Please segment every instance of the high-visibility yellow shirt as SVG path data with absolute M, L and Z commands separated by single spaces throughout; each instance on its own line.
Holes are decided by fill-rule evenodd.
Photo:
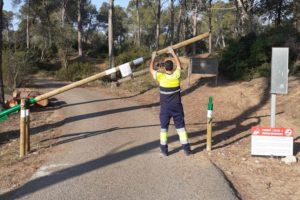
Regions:
M 158 81 L 160 86 L 166 88 L 174 88 L 180 86 L 180 80 L 181 71 L 180 69 L 176 69 L 172 74 L 168 74 L 159 72 L 156 71 L 153 75 L 153 78 Z

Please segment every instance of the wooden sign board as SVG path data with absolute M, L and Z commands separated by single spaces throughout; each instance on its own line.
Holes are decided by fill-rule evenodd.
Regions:
M 218 60 L 214 58 L 191 58 L 191 73 L 194 74 L 213 74 L 217 75 L 218 73 Z

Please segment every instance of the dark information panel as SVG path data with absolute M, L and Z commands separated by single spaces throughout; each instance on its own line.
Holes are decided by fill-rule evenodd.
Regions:
M 214 58 L 191 58 L 191 73 L 196 74 L 218 74 L 218 60 Z

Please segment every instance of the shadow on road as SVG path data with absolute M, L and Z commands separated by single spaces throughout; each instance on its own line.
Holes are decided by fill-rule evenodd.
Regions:
M 30 181 L 19 188 L 0 196 L 3 199 L 10 199 L 14 193 L 14 198 L 22 197 L 39 190 L 61 182 L 71 178 L 77 177 L 92 171 L 112 164 L 147 152 L 154 149 L 158 148 L 159 144 L 159 140 L 155 140 L 120 152 L 116 152 L 87 162 L 61 170 L 47 177 L 41 177 Z M 248 109 L 236 117 L 230 120 L 215 123 L 213 130 L 215 131 L 219 130 L 220 134 L 213 136 L 213 149 L 222 148 L 244 138 L 249 136 L 250 134 L 243 135 L 230 142 L 229 139 L 238 135 L 248 130 L 253 126 L 259 125 L 263 116 L 252 116 L 253 114 L 267 103 L 269 99 L 269 87 L 266 87 L 263 96 L 258 104 Z M 76 116 L 69 117 L 62 121 L 51 125 L 55 128 L 61 126 L 66 123 L 71 123 L 75 121 L 117 113 L 160 106 L 158 102 L 153 104 L 126 107 L 85 114 Z M 121 129 L 138 128 L 140 127 L 127 127 L 121 128 L 116 127 L 109 129 L 100 131 L 81 133 L 73 133 L 70 138 L 63 139 L 56 144 L 57 145 L 109 132 Z M 203 151 L 205 147 L 205 139 L 203 139 L 191 144 L 193 146 L 200 145 L 193 150 L 196 152 Z M 191 138 L 198 137 L 203 135 L 207 132 L 204 130 L 190 133 L 189 136 Z M 202 82 L 184 92 L 183 95 L 187 95 L 194 91 L 204 83 Z M 38 131 L 50 127 L 48 126 L 35 127 L 33 131 L 36 135 Z M 256 121 L 244 125 L 241 123 L 250 118 L 255 118 Z M 170 142 L 178 141 L 178 135 L 174 135 L 168 138 Z M 180 147 L 170 152 L 171 155 L 181 150 Z M 235 126 L 223 132 L 220 130 L 225 130 L 226 128 Z M 226 142 L 218 146 L 222 141 Z M 149 126 L 158 126 L 156 125 L 146 125 Z M 86 104 L 90 102 L 82 102 Z
M 129 149 L 119 152 L 111 153 L 102 157 L 77 165 L 58 171 L 53 174 L 35 179 L 30 181 L 17 189 L 11 191 L 4 194 L 0 196 L 0 199 L 4 199 L 6 200 L 10 199 L 14 199 L 26 196 L 32 193 L 42 189 L 59 183 L 66 180 L 77 177 L 90 172 L 124 160 L 135 156 L 143 154 L 151 150 L 156 149 L 158 150 L 160 140 L 156 140 L 137 146 L 133 147 Z M 179 140 L 177 135 L 169 136 L 169 142 L 171 143 Z M 199 137 L 198 133 L 192 133 L 189 137 Z M 128 144 L 124 144 L 121 146 L 125 146 Z M 125 127 L 119 129 L 126 129 Z M 127 127 L 128 128 L 132 127 Z

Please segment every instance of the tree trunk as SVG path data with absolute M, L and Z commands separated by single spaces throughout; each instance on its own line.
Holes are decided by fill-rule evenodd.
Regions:
M 61 10 L 62 8 L 61 13 L 61 24 L 63 28 L 65 25 L 66 12 L 66 8 L 68 0 L 63 0 L 62 5 L 62 6 Z
M 159 44 L 160 28 L 160 23 L 161 7 L 161 1 L 159 0 L 157 0 L 157 6 L 156 21 L 156 47 L 157 51 L 159 48 Z
M 198 9 L 197 0 L 195 0 L 193 4 L 194 8 L 193 13 L 193 36 L 194 38 L 197 34 L 197 25 Z M 196 43 L 194 43 L 193 46 L 193 55 L 197 54 L 196 53 Z
M 78 0 L 77 3 L 78 3 L 77 7 L 78 17 L 78 22 L 77 20 L 78 24 L 78 55 L 81 56 L 83 55 L 82 50 L 82 15 L 81 17 L 82 9 L 82 0 Z
M 209 54 L 213 53 L 212 52 L 212 0 L 209 0 L 209 15 L 208 13 L 209 17 L 209 34 L 210 32 L 209 37 Z
M 136 12 L 137 18 L 137 28 L 138 26 L 137 31 L 137 44 L 139 48 L 141 45 L 141 31 L 140 20 L 139 5 L 139 0 L 136 0 L 136 10 L 137 14 Z
M 173 45 L 174 35 L 174 12 L 175 14 L 174 7 L 174 0 L 171 0 L 170 3 L 170 16 L 171 20 L 170 25 L 170 44 Z
M 113 14 L 114 4 L 114 0 L 109 0 L 109 9 L 108 26 L 108 31 L 109 53 L 109 64 L 110 68 L 113 68 L 115 64 L 114 63 L 114 46 L 113 29 Z M 112 73 L 114 74 L 111 74 L 111 79 L 114 80 L 116 79 L 116 73 Z
M 236 38 L 240 36 L 241 36 L 241 31 L 240 31 L 241 29 L 240 24 L 241 26 L 240 17 L 240 11 L 239 7 L 238 2 L 237 0 L 233 1 L 235 2 L 236 12 L 236 25 L 235 36 Z
M 294 7 L 293 11 L 294 19 L 294 26 L 299 32 L 300 30 L 300 1 L 294 1 Z
M 4 105 L 4 86 L 3 82 L 2 65 L 2 37 L 3 21 L 3 0 L 0 0 L 0 109 L 1 111 Z
M 27 21 L 26 26 L 26 39 L 27 49 L 31 48 L 30 47 L 30 37 L 29 33 L 30 35 L 29 30 L 29 17 L 30 3 L 29 5 L 30 1 L 28 0 L 27 5 L 28 3 L 28 9 L 27 13 L 28 11 L 26 18 L 26 23 Z
M 254 16 L 250 16 L 250 12 L 251 14 L 253 10 L 252 8 L 254 1 L 247 1 L 237 0 L 237 3 L 239 7 L 241 10 L 240 18 L 241 22 L 241 31 L 244 36 L 246 33 L 245 27 L 246 29 L 246 26 L 249 30 L 247 31 L 253 31 L 253 21 L 252 17 Z M 248 27 L 246 24 L 247 20 L 249 22 Z M 246 8 L 247 7 L 250 9 L 246 10 Z M 247 4 L 248 6 L 245 5 Z
M 281 13 L 283 4 L 283 0 L 280 0 L 277 2 L 276 9 L 277 7 L 276 12 L 276 18 L 275 25 L 278 26 L 281 24 Z
M 176 41 L 179 42 L 180 40 L 181 27 L 182 21 L 183 6 L 183 4 L 184 3 L 180 2 L 180 8 L 178 16 L 178 20 L 177 31 Z

